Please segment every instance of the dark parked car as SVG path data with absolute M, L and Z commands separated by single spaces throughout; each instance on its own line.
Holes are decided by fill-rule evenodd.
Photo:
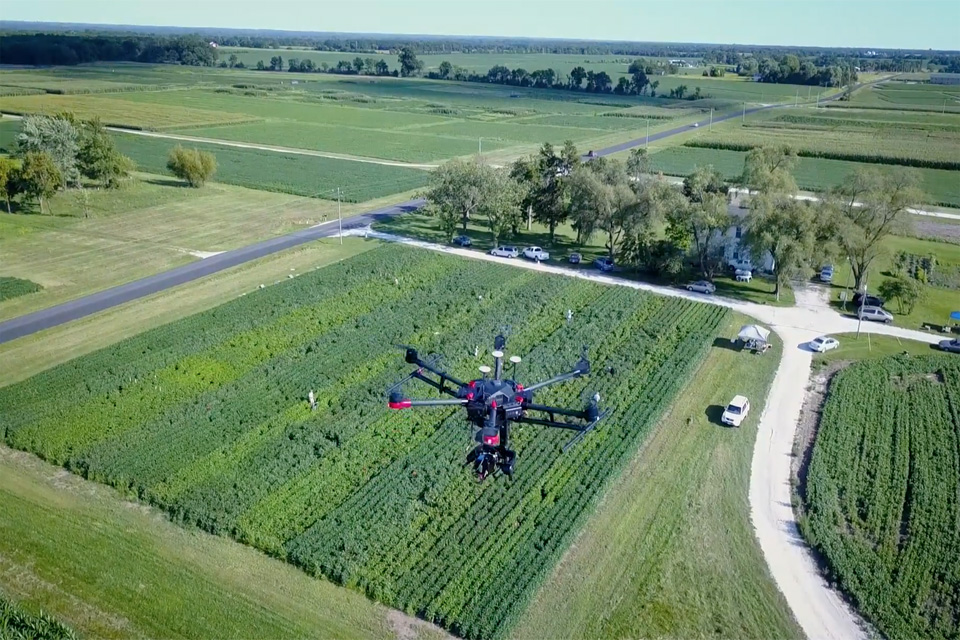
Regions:
M 465 247 L 472 247 L 472 242 L 468 236 L 462 235 L 453 238 L 453 244 L 458 246 Z
M 608 272 L 612 271 L 614 267 L 614 263 L 613 259 L 607 256 L 602 256 L 595 259 L 594 263 L 597 268 L 603 272 Z
M 960 353 L 960 339 L 951 339 L 939 342 L 938 346 L 940 350 L 950 352 L 956 353 Z
M 865 306 L 878 307 L 884 307 L 884 300 L 876 296 L 868 294 L 864 298 L 864 294 L 861 292 L 856 292 L 853 298 L 853 303 L 855 307 Z

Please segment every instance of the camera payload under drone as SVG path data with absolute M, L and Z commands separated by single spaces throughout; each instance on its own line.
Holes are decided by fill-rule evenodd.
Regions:
M 464 382 L 441 370 L 437 365 L 439 355 L 422 360 L 414 347 L 405 347 L 405 362 L 418 368 L 390 389 L 388 406 L 392 409 L 405 409 L 428 406 L 462 406 L 466 409 L 468 421 L 477 427 L 477 446 L 467 455 L 467 464 L 472 464 L 480 481 L 499 470 L 509 477 L 513 475 L 516 453 L 508 447 L 511 423 L 530 424 L 576 431 L 576 435 L 563 447 L 564 451 L 579 441 L 605 417 L 608 412 L 599 410 L 599 394 L 595 394 L 582 410 L 571 409 L 534 403 L 534 392 L 539 389 L 589 374 L 590 366 L 585 351 L 571 371 L 529 386 L 503 377 L 505 337 L 499 334 L 494 340 L 494 367 L 480 366 L 481 378 Z M 399 389 L 409 379 L 418 379 L 452 398 L 434 399 L 406 399 Z M 515 369 L 521 359 L 514 355 L 510 360 Z M 557 420 L 558 415 L 568 420 Z

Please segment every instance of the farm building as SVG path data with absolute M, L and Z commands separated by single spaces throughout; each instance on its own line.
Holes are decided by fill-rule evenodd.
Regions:
M 933 73 L 930 78 L 930 84 L 947 85 L 960 85 L 960 73 Z

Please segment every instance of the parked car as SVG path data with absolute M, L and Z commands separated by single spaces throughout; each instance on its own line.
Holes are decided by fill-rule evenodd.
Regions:
M 715 293 L 716 289 L 715 285 L 705 280 L 701 280 L 689 284 L 685 287 L 689 291 L 707 294 L 711 294 Z
M 580 253 L 575 252 L 568 255 L 568 262 L 571 264 L 580 264 L 582 257 Z
M 831 283 L 833 277 L 834 269 L 832 265 L 824 265 L 821 270 L 819 276 L 820 281 L 826 283 Z
M 597 156 L 596 155 L 595 151 L 591 150 L 589 150 L 587 154 L 588 159 L 589 158 L 593 158 Z
M 882 308 L 885 304 L 883 299 L 873 295 L 865 295 L 861 292 L 854 293 L 853 301 L 854 307 L 867 306 L 878 307 Z
M 752 273 L 750 270 L 740 269 L 735 270 L 735 277 L 736 281 L 741 282 L 750 282 L 752 279 Z
M 728 263 L 729 269 L 734 272 L 741 270 L 750 271 L 750 272 L 754 271 L 754 267 L 750 259 L 731 259 Z
M 519 256 L 519 251 L 517 247 L 511 246 L 499 246 L 490 250 L 490 255 L 509 258 L 515 258 Z
M 691 125 L 692 128 L 697 128 L 699 127 L 699 123 L 696 122 Z
M 721 422 L 739 428 L 748 415 L 750 410 L 750 405 L 749 400 L 744 396 L 738 395 L 733 398 L 724 411 L 721 417 Z
M 956 353 L 960 353 L 960 339 L 950 339 L 948 340 L 944 340 L 938 343 L 939 350 Z
M 613 270 L 614 266 L 614 262 L 612 258 L 608 256 L 601 256 L 594 261 L 594 265 L 602 272 L 609 272 Z
M 453 238 L 453 244 L 458 246 L 465 247 L 472 247 L 472 240 L 468 236 L 460 235 Z
M 524 248 L 523 253 L 524 257 L 531 260 L 542 261 L 549 260 L 550 256 L 548 252 L 537 246 Z
M 887 323 L 888 324 L 893 322 L 893 315 L 880 307 L 864 305 L 858 309 L 858 318 L 865 320 Z
M 820 336 L 809 342 L 808 344 L 811 350 L 821 353 L 838 348 L 840 343 L 834 338 L 827 336 Z

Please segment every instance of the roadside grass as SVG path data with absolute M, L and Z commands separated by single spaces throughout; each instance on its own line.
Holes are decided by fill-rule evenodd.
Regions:
M 150 507 L 126 502 L 116 491 L 78 478 L 27 455 L 0 446 L 0 582 L 0 592 L 33 610 L 41 608 L 75 629 L 82 636 L 109 638 L 153 637 L 202 638 L 239 637 L 277 638 L 308 637 L 341 638 L 395 638 L 400 623 L 410 638 L 444 638 L 438 629 L 417 621 L 398 622 L 398 615 L 354 592 L 311 577 L 289 565 L 230 540 L 178 527 Z
M 576 244 L 576 233 L 569 224 L 558 225 L 554 242 L 550 244 L 548 228 L 535 222 L 529 232 L 523 226 L 516 237 L 501 238 L 500 245 L 515 246 L 520 250 L 528 246 L 541 246 L 549 252 L 551 257 L 548 263 L 559 265 L 572 270 L 600 273 L 593 264 L 596 258 L 607 255 L 602 235 L 594 235 L 589 242 L 581 245 Z M 714 280 L 718 294 L 761 304 L 769 304 L 777 306 L 792 306 L 795 302 L 794 292 L 787 286 L 782 289 L 780 302 L 776 301 L 773 294 L 774 286 L 769 279 L 759 276 L 749 283 L 738 282 L 726 275 L 719 275 Z M 374 224 L 375 230 L 404 236 L 439 244 L 450 245 L 452 241 L 439 228 L 435 219 L 424 214 L 411 213 Z M 668 286 L 684 286 L 686 282 L 699 279 L 694 273 L 676 280 L 657 278 L 628 269 L 616 268 L 613 275 L 633 280 Z M 480 222 L 470 222 L 465 233 L 472 241 L 471 249 L 486 253 L 493 248 L 492 236 L 487 228 Z M 574 252 L 581 253 L 582 261 L 576 265 L 568 263 L 568 256 Z M 456 234 L 463 234 L 462 227 Z M 525 260 L 522 256 L 516 260 Z
M 888 236 L 883 242 L 882 251 L 874 263 L 867 278 L 868 293 L 876 294 L 881 283 L 893 277 L 893 261 L 897 252 L 902 251 L 921 256 L 936 255 L 939 262 L 960 265 L 960 244 L 940 242 L 905 236 Z M 960 290 L 925 285 L 923 297 L 911 313 L 901 314 L 895 301 L 886 301 L 886 309 L 894 314 L 896 325 L 919 330 L 923 324 L 943 325 L 950 323 L 949 314 L 953 311 L 960 311 Z M 831 304 L 839 311 L 844 312 L 843 304 L 840 298 L 841 291 L 853 292 L 854 279 L 848 263 L 844 261 L 835 265 L 835 274 L 832 286 Z M 846 312 L 853 313 L 852 302 L 846 304 Z M 852 300 L 852 293 L 848 293 L 848 300 Z
M 814 366 L 822 368 L 833 362 L 850 362 L 868 359 L 876 359 L 891 355 L 898 355 L 906 353 L 912 355 L 929 355 L 937 352 L 932 345 L 913 340 L 901 339 L 896 337 L 863 333 L 858 338 L 855 333 L 830 334 L 839 341 L 840 345 L 837 349 L 824 353 L 816 353 L 813 357 Z
M 596 512 L 540 590 L 512 635 L 513 639 L 715 637 L 758 638 L 799 638 L 803 636 L 770 575 L 750 523 L 748 493 L 751 462 L 759 418 L 783 348 L 777 339 L 773 350 L 761 357 L 730 349 L 729 340 L 748 319 L 733 313 L 701 366 L 619 479 L 606 494 Z M 718 423 L 723 407 L 736 394 L 744 394 L 752 401 L 751 415 L 740 429 L 725 428 Z
M 0 345 L 0 359 L 11 364 L 0 368 L 0 387 L 26 379 L 46 369 L 151 329 L 214 307 L 256 290 L 262 284 L 267 286 L 367 251 L 379 244 L 347 236 L 341 246 L 336 238 L 320 240 L 253 261 L 107 310 Z
M 337 218 L 337 203 L 211 183 L 199 189 L 186 188 L 173 179 L 147 175 L 118 190 L 88 190 L 92 218 L 83 218 L 82 203 L 75 190 L 60 193 L 52 199 L 51 208 L 57 215 L 12 214 L 0 213 L 0 250 L 4 276 L 28 279 L 44 287 L 42 291 L 0 302 L 0 319 L 11 318 L 194 261 L 205 252 L 224 251 Z M 402 195 L 361 204 L 346 204 L 341 208 L 345 217 L 406 198 Z

